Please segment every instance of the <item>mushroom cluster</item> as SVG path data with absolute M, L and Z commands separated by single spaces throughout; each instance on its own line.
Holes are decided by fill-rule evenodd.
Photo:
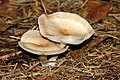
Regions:
M 41 55 L 57 55 L 50 58 L 49 61 L 56 61 L 58 54 L 65 52 L 68 48 L 69 47 L 65 45 L 69 44 L 76 45 L 81 43 L 91 37 L 94 33 L 94 31 L 90 24 L 84 19 L 78 15 L 76 14 L 65 12 L 55 12 L 55 13 L 47 15 L 43 14 L 40 16 L 39 16 L 38 20 L 39 30 L 30 30 L 24 33 L 21 38 L 21 41 L 18 43 L 20 47 L 29 52 L 34 54 Z M 50 63 L 46 65 L 56 66 L 55 65 L 55 63 Z

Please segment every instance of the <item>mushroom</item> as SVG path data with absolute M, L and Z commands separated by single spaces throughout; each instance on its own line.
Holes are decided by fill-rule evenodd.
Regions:
M 30 30 L 26 32 L 22 35 L 21 40 L 22 41 L 18 42 L 19 46 L 25 50 L 31 53 L 39 55 L 57 55 L 64 52 L 68 49 L 68 45 L 67 47 L 66 45 L 62 43 L 58 43 L 54 42 L 42 37 L 39 32 L 40 31 L 34 30 Z M 55 57 L 50 59 L 51 62 L 53 60 L 54 62 L 57 58 L 57 56 Z M 54 67 L 54 64 L 53 65 Z
M 76 14 L 64 12 L 55 12 L 55 13 L 47 15 L 43 14 L 40 17 L 39 15 L 38 21 L 40 32 L 42 36 L 47 38 L 53 41 L 67 44 L 72 44 L 76 45 L 81 43 L 92 36 L 94 32 L 94 31 L 89 23 L 84 19 L 78 15 Z

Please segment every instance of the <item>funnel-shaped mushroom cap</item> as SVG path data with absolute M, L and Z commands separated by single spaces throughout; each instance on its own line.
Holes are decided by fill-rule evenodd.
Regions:
M 41 35 L 53 41 L 58 42 L 64 43 L 67 44 L 79 44 L 81 43 L 92 36 L 94 32 L 94 31 L 90 25 L 86 20 L 79 16 L 75 14 L 64 12 L 58 12 L 51 14 L 47 15 L 43 14 L 38 18 L 38 22 L 40 30 Z
M 69 47 L 64 45 L 66 44 L 63 44 L 55 43 L 49 40 L 44 38 L 40 35 L 39 31 L 34 30 L 30 30 L 23 34 L 22 38 L 21 36 L 21 41 L 19 42 L 19 46 L 25 50 L 31 53 L 39 55 L 52 55 L 59 54 L 65 52 L 68 48 Z

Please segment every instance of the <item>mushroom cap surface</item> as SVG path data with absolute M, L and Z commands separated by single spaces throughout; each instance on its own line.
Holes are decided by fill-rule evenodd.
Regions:
M 22 41 L 18 42 L 19 46 L 25 50 L 31 53 L 39 55 L 54 55 L 59 54 L 65 52 L 68 48 L 69 47 L 64 44 L 58 43 L 56 43 L 42 37 L 39 32 L 40 31 L 34 30 L 30 30 L 26 32 L 22 35 L 21 40 Z
M 67 44 L 79 44 L 81 43 L 92 36 L 94 33 L 94 31 L 90 24 L 84 19 L 78 15 L 76 14 L 64 12 L 55 12 L 55 13 L 47 15 L 43 14 L 40 17 L 39 15 L 38 22 L 41 35 L 53 41 Z

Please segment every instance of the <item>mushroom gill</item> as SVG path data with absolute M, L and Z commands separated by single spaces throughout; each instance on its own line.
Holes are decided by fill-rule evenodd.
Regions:
M 94 31 L 89 23 L 84 19 L 78 15 L 72 13 L 62 12 L 58 12 L 51 14 L 47 15 L 43 14 L 40 16 L 39 15 L 38 22 L 41 35 L 53 41 L 67 44 L 79 44 L 81 43 L 92 36 L 94 32 Z

